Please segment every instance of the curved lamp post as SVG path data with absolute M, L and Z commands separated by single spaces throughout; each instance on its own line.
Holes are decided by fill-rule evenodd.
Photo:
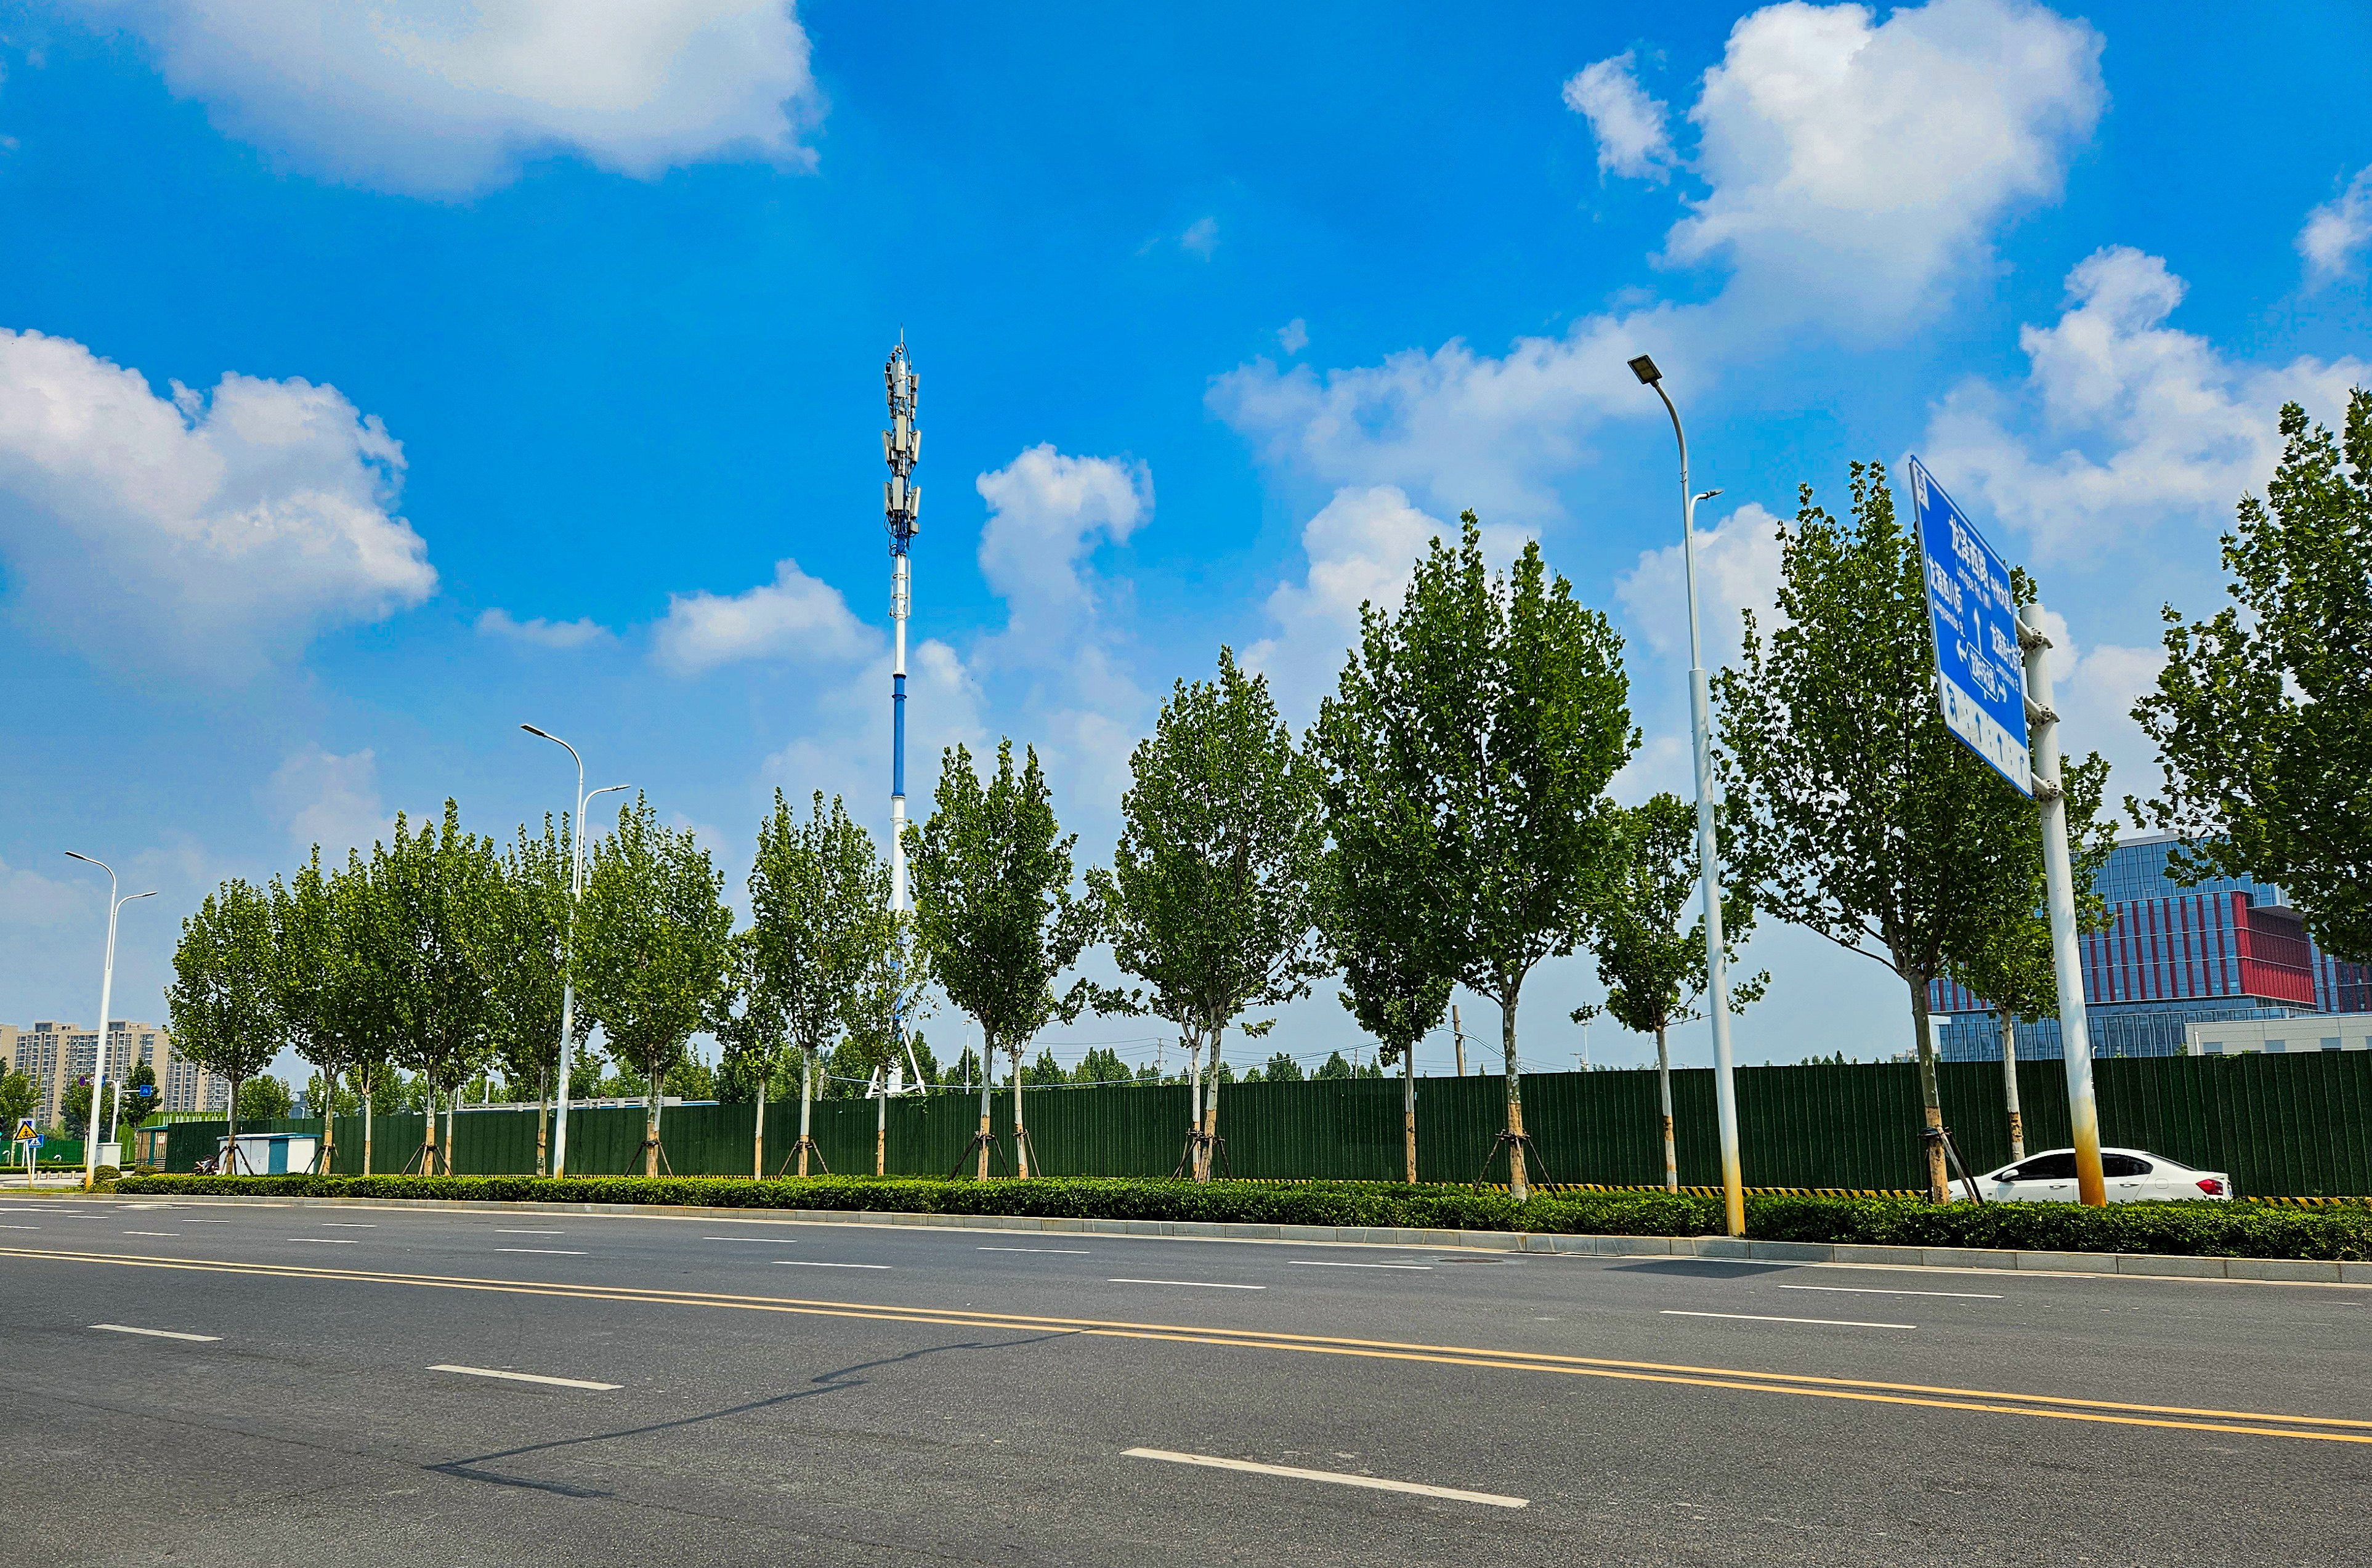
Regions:
M 67 856 L 101 867 L 110 877 L 110 907 L 103 964 L 101 997 L 90 1106 L 86 1120 L 84 1191 L 94 1191 L 100 1125 L 105 1108 L 103 1096 L 107 1076 L 109 1048 L 109 1016 L 111 1006 L 111 985 L 119 912 L 123 905 L 139 899 L 156 896 L 153 890 L 117 898 L 118 877 L 110 865 L 89 856 L 67 850 Z

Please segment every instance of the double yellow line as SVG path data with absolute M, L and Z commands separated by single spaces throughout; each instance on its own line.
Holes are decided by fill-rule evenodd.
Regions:
M 1506 1350 L 1245 1330 L 704 1292 L 158 1257 L 0 1246 L 1 1257 L 333 1283 L 363 1283 L 954 1327 L 991 1331 L 1122 1338 L 1590 1377 L 2133 1426 L 2372 1445 L 2372 1421 L 2090 1400 L 2006 1391 Z

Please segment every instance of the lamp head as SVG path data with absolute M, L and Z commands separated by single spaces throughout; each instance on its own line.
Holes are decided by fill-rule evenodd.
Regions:
M 1716 497 L 1724 492 L 1719 488 L 1714 488 L 1699 494 L 1693 498 L 1698 502 L 1702 502 Z
M 69 857 L 95 865 L 103 864 L 91 857 L 77 852 L 66 851 L 64 854 Z
M 531 724 L 522 723 L 519 726 L 523 731 L 541 738 L 550 739 L 555 738 L 546 732 Z
M 1661 372 L 1650 355 L 1643 354 L 1628 361 L 1628 366 L 1641 384 L 1652 386 L 1661 380 Z

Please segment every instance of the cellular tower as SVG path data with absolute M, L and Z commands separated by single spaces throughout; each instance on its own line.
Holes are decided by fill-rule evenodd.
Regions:
M 912 470 L 918 459 L 920 437 L 915 417 L 918 381 L 901 338 L 885 364 L 885 381 L 890 424 L 882 436 L 885 459 L 891 474 L 884 485 L 885 519 L 892 561 L 890 610 L 894 642 L 892 679 L 893 743 L 891 812 L 891 911 L 902 914 L 907 907 L 907 866 L 902 837 L 907 819 L 904 779 L 907 626 L 911 610 L 910 547 L 918 529 L 919 488 L 912 482 Z M 899 1045 L 912 1056 L 904 1036 L 901 994 L 892 1024 Z

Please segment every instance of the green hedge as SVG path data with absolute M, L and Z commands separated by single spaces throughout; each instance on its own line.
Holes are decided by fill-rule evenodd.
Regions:
M 1445 1186 L 1073 1179 L 990 1181 L 824 1177 L 768 1181 L 720 1178 L 344 1177 L 209 1177 L 126 1176 L 115 1190 L 139 1195 L 245 1195 L 576 1202 L 916 1213 L 1650 1236 L 1704 1236 L 1721 1230 L 1721 1201 L 1687 1192 L 1542 1193 L 1519 1205 L 1500 1191 Z M 1924 1202 L 1771 1195 L 1748 1199 L 1748 1232 L 1753 1238 L 1808 1242 L 2357 1260 L 2372 1260 L 2372 1207 L 2274 1208 L 2216 1202 L 2119 1204 L 2094 1211 L 2069 1204 L 1928 1204 Z

